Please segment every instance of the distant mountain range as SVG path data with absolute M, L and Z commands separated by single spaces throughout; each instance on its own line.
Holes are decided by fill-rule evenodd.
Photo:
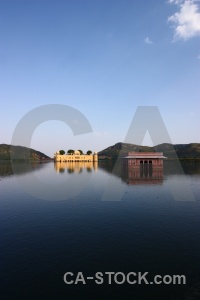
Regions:
M 33 149 L 21 146 L 13 146 L 5 144 L 0 144 L 0 160 L 10 160 L 11 158 L 11 153 L 13 158 L 16 160 L 33 160 L 37 161 L 44 160 L 49 160 L 50 158 L 50 157 L 41 152 L 37 151 Z M 12 150 L 12 154 L 11 152 Z
M 129 152 L 163 152 L 164 156 L 171 159 L 175 158 L 188 159 L 200 159 L 200 143 L 182 144 L 172 144 L 166 143 L 160 144 L 154 147 L 144 146 L 137 145 L 133 144 L 119 142 L 114 145 L 107 148 L 103 150 L 98 153 L 100 159 L 117 159 L 118 156 L 122 156 Z M 0 160 L 11 160 L 11 150 L 12 152 L 12 158 L 19 160 L 27 160 L 31 159 L 36 161 L 47 160 L 51 159 L 50 157 L 39 151 L 29 148 L 21 146 L 13 146 L 5 144 L 0 144 Z
M 114 145 L 107 148 L 99 152 L 99 159 L 115 159 L 119 156 L 122 156 L 128 152 L 163 152 L 164 156 L 165 156 L 172 159 L 177 157 L 183 159 L 200 159 L 200 144 L 198 143 L 184 144 L 172 144 L 166 143 L 160 144 L 154 147 L 145 146 L 141 146 L 133 144 L 123 143 L 119 142 Z

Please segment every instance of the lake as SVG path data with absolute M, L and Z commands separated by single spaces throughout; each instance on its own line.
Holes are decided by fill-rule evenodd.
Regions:
M 186 161 L 181 163 L 174 161 L 165 161 L 163 170 L 128 170 L 122 166 L 121 162 L 101 161 L 97 163 L 56 163 L 52 162 L 40 163 L 20 163 L 0 162 L 0 239 L 1 299 L 138 299 L 182 299 L 200 299 L 200 241 L 199 237 L 200 225 L 200 161 Z M 173 284 L 169 282 L 174 275 L 185 275 L 186 284 Z M 139 284 L 136 280 L 146 272 L 149 272 Z M 160 275 L 158 284 L 153 281 L 156 275 Z M 165 284 L 160 282 L 160 278 L 165 278 Z

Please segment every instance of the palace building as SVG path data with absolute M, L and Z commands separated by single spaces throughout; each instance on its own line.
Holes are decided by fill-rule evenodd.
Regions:
M 166 158 L 163 154 L 162 152 L 129 152 L 126 156 L 122 157 L 122 165 L 121 163 L 122 172 L 127 183 L 132 184 L 155 184 L 162 183 L 163 179 L 163 159 Z
M 162 152 L 128 152 L 124 157 L 123 155 L 123 159 L 125 159 L 129 162 L 128 163 L 129 166 L 138 167 L 145 165 L 147 166 L 150 165 L 155 168 L 162 168 L 163 166 L 163 159 L 166 158 L 163 154 Z
M 98 160 L 98 153 L 96 151 L 92 154 L 88 155 L 89 154 L 81 154 L 80 151 L 77 150 L 73 153 L 61 155 L 59 151 L 58 150 L 55 154 L 54 152 L 54 161 L 57 162 L 97 162 Z

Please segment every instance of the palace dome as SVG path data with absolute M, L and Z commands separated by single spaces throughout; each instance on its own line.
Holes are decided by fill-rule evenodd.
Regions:
M 80 155 L 80 151 L 76 150 L 74 152 L 75 155 Z

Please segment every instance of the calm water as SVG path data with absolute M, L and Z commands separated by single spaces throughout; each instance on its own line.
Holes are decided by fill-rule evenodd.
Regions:
M 173 162 L 165 162 L 164 171 L 142 170 L 134 172 L 112 162 L 100 162 L 96 165 L 90 164 L 77 165 L 46 163 L 29 165 L 25 163 L 15 164 L 13 173 L 11 165 L 5 162 L 0 164 L 0 241 L 1 299 L 138 299 L 200 299 L 200 163 L 191 162 L 183 163 L 182 169 Z M 134 272 L 149 272 L 148 279 L 152 279 L 156 275 L 186 275 L 187 285 L 142 285 L 116 284 L 112 279 L 112 284 L 108 284 L 105 275 L 103 284 L 97 284 L 92 280 L 87 280 L 85 285 L 81 283 L 68 285 L 63 282 L 63 273 L 70 272 L 76 274 L 81 271 L 85 277 L 94 276 L 96 272 Z

